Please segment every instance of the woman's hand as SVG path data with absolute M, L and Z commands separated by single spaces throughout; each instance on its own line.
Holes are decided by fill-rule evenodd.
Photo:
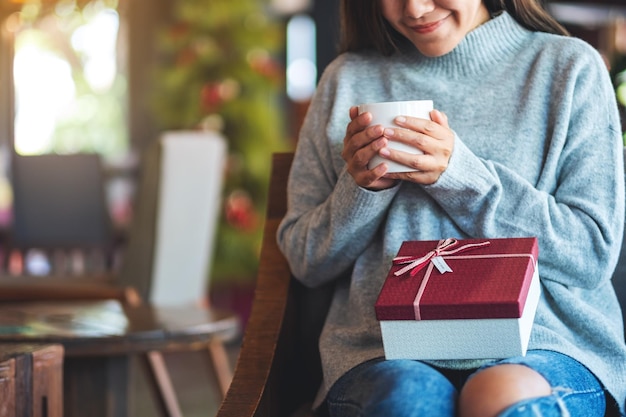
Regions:
M 350 114 L 351 122 L 348 124 L 342 154 L 342 158 L 347 162 L 347 169 L 359 186 L 373 190 L 380 190 L 392 187 L 397 181 L 393 179 L 384 177 L 388 169 L 385 164 L 380 164 L 372 169 L 368 169 L 368 163 L 376 154 L 389 155 L 387 144 L 387 138 L 383 136 L 384 128 L 380 125 L 369 126 L 373 117 L 370 113 L 366 113 L 359 115 L 357 107 L 350 107 Z
M 454 145 L 454 134 L 448 125 L 448 120 L 446 114 L 434 109 L 430 114 L 431 120 L 409 117 L 400 117 L 395 119 L 395 123 L 402 128 L 386 128 L 383 133 L 384 137 L 390 140 L 401 142 L 422 150 L 424 154 L 412 154 L 394 150 L 390 148 L 383 149 L 379 154 L 389 159 L 416 169 L 417 171 L 410 172 L 392 173 L 387 174 L 385 178 L 404 180 L 426 185 L 435 183 L 447 168 Z
M 454 134 L 449 127 L 447 116 L 438 110 L 433 110 L 430 114 L 431 120 L 411 117 L 399 117 L 395 121 L 400 128 L 384 128 L 380 125 L 369 126 L 372 119 L 371 113 L 358 114 L 358 108 L 353 106 L 350 110 L 351 121 L 348 125 L 342 155 L 347 164 L 348 171 L 353 177 L 359 186 L 374 190 L 380 190 L 392 187 L 399 180 L 406 180 L 425 185 L 433 184 L 447 168 L 454 145 Z M 413 172 L 387 173 L 388 167 L 384 162 L 368 170 L 369 161 L 377 154 L 383 157 L 417 169 Z M 389 140 L 398 141 L 422 150 L 424 154 L 412 154 L 394 150 L 386 146 Z

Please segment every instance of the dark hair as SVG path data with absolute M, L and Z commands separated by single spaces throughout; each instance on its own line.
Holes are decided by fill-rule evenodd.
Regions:
M 341 32 L 340 47 L 340 52 L 356 51 L 368 49 L 374 49 L 386 55 L 390 55 L 409 42 L 389 24 L 382 15 L 380 0 L 341 0 L 340 9 Z M 569 36 L 568 31 L 553 18 L 545 9 L 540 0 L 482 0 L 491 14 L 506 10 L 521 26 L 533 31 L 539 31 Z

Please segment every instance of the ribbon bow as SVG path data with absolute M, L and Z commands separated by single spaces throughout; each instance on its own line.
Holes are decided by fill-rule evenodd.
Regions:
M 393 259 L 393 265 L 400 265 L 409 264 L 394 273 L 395 276 L 400 276 L 411 270 L 410 276 L 414 276 L 422 269 L 434 258 L 440 256 L 450 255 L 490 245 L 489 241 L 479 243 L 467 244 L 454 249 L 451 249 L 458 245 L 458 240 L 454 238 L 449 238 L 444 240 L 440 240 L 435 248 L 423 256 L 399 256 Z

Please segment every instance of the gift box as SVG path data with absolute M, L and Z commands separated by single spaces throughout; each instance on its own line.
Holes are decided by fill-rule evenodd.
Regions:
M 408 241 L 403 243 L 383 285 L 375 305 L 376 316 L 380 323 L 386 359 L 495 359 L 525 355 L 541 290 L 537 268 L 538 250 L 537 238 L 526 238 L 445 240 L 437 241 Z

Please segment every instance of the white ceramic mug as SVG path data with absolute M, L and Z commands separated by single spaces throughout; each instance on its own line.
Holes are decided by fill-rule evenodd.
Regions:
M 362 104 L 358 106 L 359 114 L 366 112 L 370 112 L 373 117 L 370 125 L 375 125 L 379 124 L 385 127 L 392 127 L 399 128 L 393 121 L 398 116 L 407 116 L 430 119 L 430 113 L 433 109 L 433 100 L 415 100 L 413 101 L 403 101 L 372 103 Z M 387 164 L 388 168 L 388 172 L 406 172 L 415 171 L 415 169 L 377 155 L 369 161 L 369 168 L 373 168 L 383 162 Z M 421 150 L 399 142 L 389 141 L 387 147 L 397 150 L 414 154 L 423 154 Z

